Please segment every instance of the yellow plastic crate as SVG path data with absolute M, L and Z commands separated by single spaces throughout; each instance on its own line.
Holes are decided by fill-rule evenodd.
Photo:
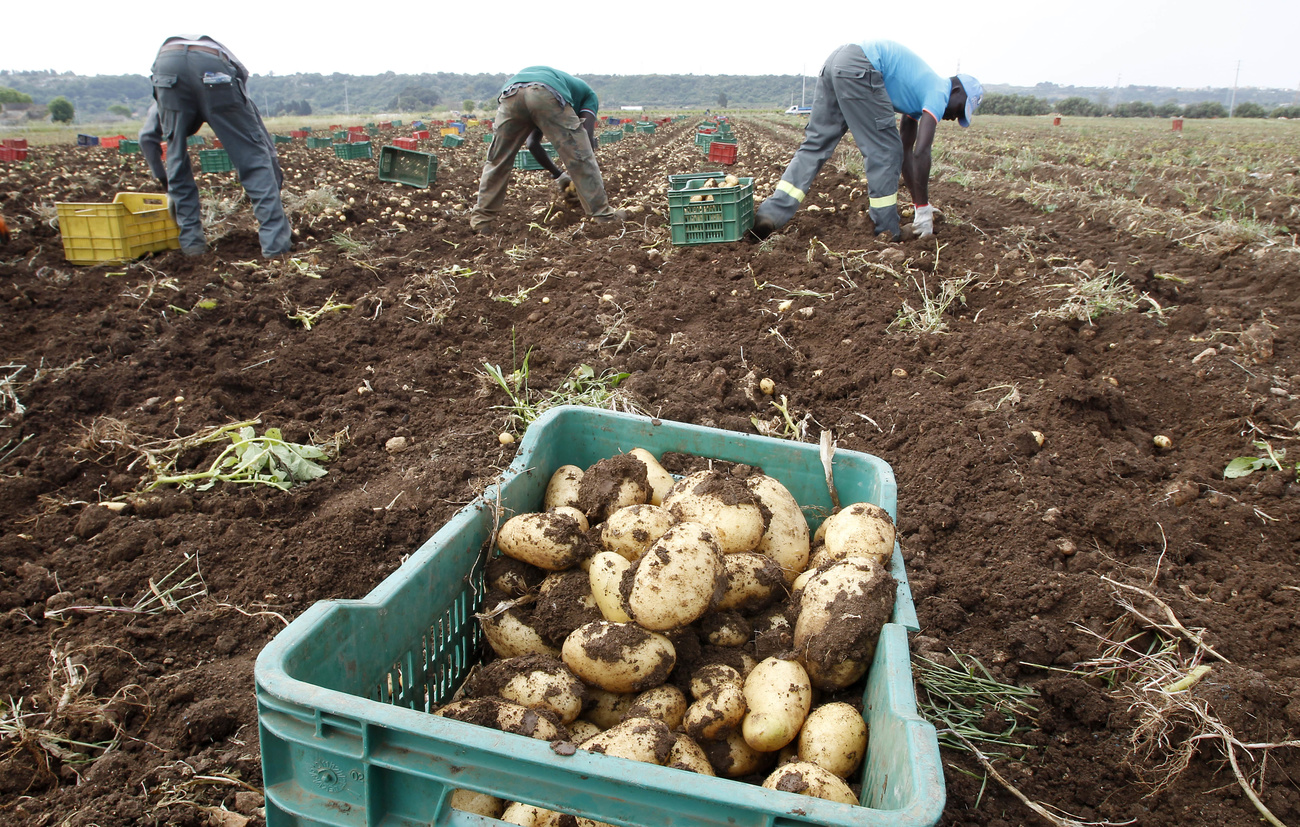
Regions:
M 91 264 L 132 259 L 149 252 L 179 248 L 179 228 L 168 213 L 166 194 L 119 192 L 112 203 L 55 203 L 66 260 L 74 264 Z

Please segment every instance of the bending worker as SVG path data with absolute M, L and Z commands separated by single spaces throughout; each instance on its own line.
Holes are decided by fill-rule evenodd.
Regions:
M 933 234 L 933 208 L 929 205 L 928 190 L 932 145 L 939 119 L 955 120 L 967 128 L 984 95 L 978 80 L 964 73 L 945 79 L 933 71 L 919 56 L 900 44 L 883 39 L 843 45 L 828 58 L 821 71 L 805 136 L 772 195 L 756 209 L 752 234 L 761 239 L 785 225 L 792 218 L 824 163 L 829 159 L 846 131 L 850 129 L 864 160 L 868 183 L 869 211 L 876 233 L 888 233 L 895 242 L 902 236 L 897 205 L 900 170 L 915 204 L 914 234 L 923 237 Z M 895 112 L 903 116 L 896 130 Z
M 626 214 L 610 207 L 595 154 L 597 142 L 594 131 L 598 108 L 597 96 L 588 84 L 576 77 L 546 66 L 533 66 L 524 69 L 508 80 L 500 92 L 493 137 L 482 172 L 476 205 L 470 216 L 470 226 L 476 232 L 490 232 L 501 212 L 517 152 L 526 142 L 531 154 L 553 177 L 563 193 L 571 179 L 582 207 L 597 222 L 625 220 Z M 562 173 L 540 145 L 543 136 L 554 146 L 568 174 Z
M 206 121 L 226 150 L 251 201 L 258 224 L 263 257 L 272 258 L 291 250 L 291 229 L 280 199 L 283 177 L 273 142 L 253 101 L 246 95 L 247 70 L 225 46 L 207 36 L 169 37 L 160 48 L 152 68 L 152 80 L 162 136 L 170 148 L 165 166 L 170 208 L 180 228 L 180 246 L 185 255 L 199 255 L 208 249 L 201 220 L 200 200 L 188 154 L 187 141 Z

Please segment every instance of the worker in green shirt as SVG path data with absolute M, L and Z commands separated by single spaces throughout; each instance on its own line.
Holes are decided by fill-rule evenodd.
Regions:
M 626 212 L 610 208 L 595 153 L 597 142 L 594 132 L 599 100 L 591 87 L 579 78 L 547 66 L 533 66 L 524 69 L 507 81 L 500 92 L 493 137 L 482 172 L 476 205 L 470 216 L 470 226 L 477 233 L 491 232 L 502 209 L 516 154 L 526 143 L 531 154 L 554 177 L 561 192 L 566 192 L 571 181 L 584 210 L 597 223 L 626 220 Z M 567 173 L 558 168 L 541 145 L 543 136 L 556 149 Z

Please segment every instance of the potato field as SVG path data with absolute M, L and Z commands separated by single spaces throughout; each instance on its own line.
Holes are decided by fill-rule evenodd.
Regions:
M 668 219 L 668 175 L 719 169 L 753 181 L 756 203 L 770 193 L 803 134 L 798 117 L 741 113 L 732 118 L 738 149 L 735 165 L 711 164 L 696 146 L 697 114 L 601 144 L 597 154 L 612 205 L 630 210 L 626 224 L 594 225 L 562 200 L 545 172 L 515 170 L 501 227 L 484 237 L 468 230 L 486 145 L 483 126 L 470 126 L 461 146 L 421 145 L 438 156 L 436 181 L 426 189 L 377 180 L 375 160 L 344 160 L 299 138 L 278 146 L 297 247 L 291 260 L 262 261 L 253 215 L 233 172 L 198 174 L 211 253 L 187 259 L 178 250 L 83 267 L 65 261 L 55 205 L 156 190 L 142 157 L 98 146 L 32 145 L 25 160 L 0 162 L 0 210 L 14 235 L 0 250 L 0 823 L 34 827 L 265 824 L 254 675 L 257 653 L 317 600 L 364 597 L 509 466 L 530 421 L 551 406 L 574 403 L 815 445 L 827 431 L 837 449 L 878 455 L 898 477 L 897 535 L 921 629 L 909 638 L 919 711 L 938 728 L 947 797 L 941 824 L 1300 825 L 1300 125 L 1283 121 L 1155 121 L 982 117 L 968 131 L 943 123 L 936 138 L 930 197 L 941 213 L 935 238 L 894 244 L 873 238 L 860 156 L 846 138 L 788 227 L 765 241 L 673 246 Z M 255 443 L 325 472 L 283 489 L 222 460 Z M 375 148 L 412 129 L 382 130 Z

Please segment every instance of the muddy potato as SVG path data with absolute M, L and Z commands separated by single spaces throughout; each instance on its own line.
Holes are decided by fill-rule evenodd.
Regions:
M 626 453 L 601 460 L 584 471 L 579 487 L 578 506 L 592 523 L 601 523 L 611 514 L 621 508 L 631 505 L 649 503 L 652 491 L 648 481 L 646 465 L 643 461 Z
M 817 564 L 822 565 L 852 556 L 860 556 L 875 560 L 880 565 L 887 568 L 894 549 L 896 532 L 894 524 L 887 511 L 871 503 L 861 502 L 850 505 L 826 519 L 818 529 L 817 535 L 823 546 Z
M 498 531 L 497 544 L 503 554 L 549 571 L 560 571 L 571 567 L 586 555 L 587 545 L 585 536 L 586 526 L 574 516 L 574 510 L 561 507 L 550 511 L 521 514 L 507 520 Z
M 691 675 L 689 687 L 693 698 L 699 699 L 715 691 L 724 683 L 733 683 L 739 686 L 743 685 L 744 678 L 740 671 L 724 664 L 710 664 L 699 668 Z
M 745 679 L 743 692 L 747 709 L 743 723 L 742 732 L 747 743 L 756 750 L 766 752 L 778 751 L 797 737 L 811 706 L 812 686 L 805 668 L 796 660 L 785 660 L 773 657 L 760 662 Z
M 683 729 L 694 738 L 704 740 L 716 740 L 741 726 L 746 714 L 746 708 L 743 691 L 740 684 L 728 682 L 722 682 L 714 690 L 704 695 L 695 701 L 687 708 L 682 723 Z
M 669 727 L 662 721 L 654 718 L 641 717 L 627 719 L 579 744 L 579 748 L 593 752 L 654 764 L 662 765 L 666 762 L 675 739 Z
M 489 590 L 501 592 L 511 598 L 517 598 L 535 591 L 546 575 L 546 571 L 530 564 L 504 555 L 496 555 L 489 560 L 486 570 L 486 582 Z
M 569 570 L 549 573 L 540 585 L 532 609 L 532 625 L 550 645 L 560 645 L 573 630 L 586 623 L 601 619 L 602 615 L 591 589 L 589 573 L 582 571 L 579 566 Z
M 740 613 L 735 611 L 708 612 L 697 624 L 698 630 L 709 645 L 734 648 L 746 645 L 752 638 L 752 628 L 749 620 Z
M 548 655 L 529 655 L 493 662 L 476 671 L 465 684 L 465 691 L 471 697 L 495 696 L 533 709 L 547 709 L 553 712 L 567 725 L 576 719 L 582 710 L 587 694 L 586 687 L 559 659 Z
M 665 508 L 651 504 L 637 504 L 622 508 L 612 513 L 601 526 L 599 536 L 601 548 L 618 554 L 633 562 L 639 560 L 653 544 L 678 522 Z
M 715 773 L 703 748 L 692 738 L 684 732 L 677 734 L 665 765 L 671 768 L 684 770 L 713 777 Z
M 769 514 L 765 530 L 755 550 L 768 556 L 778 563 L 787 584 L 808 567 L 810 544 L 810 534 L 807 522 L 797 502 L 783 484 L 771 477 L 759 474 L 746 478 L 745 482 L 748 488 L 755 493 Z
M 798 741 L 798 760 L 819 765 L 841 778 L 846 778 L 858 768 L 865 755 L 868 742 L 868 730 L 862 715 L 857 709 L 846 703 L 834 702 L 821 705 L 811 711 L 803 724 Z
M 661 504 L 664 498 L 675 482 L 673 476 L 663 467 L 652 453 L 643 448 L 634 448 L 629 453 L 644 463 L 647 468 L 647 478 L 652 490 L 649 503 L 657 506 Z
M 549 812 L 539 807 L 519 802 L 512 802 L 505 809 L 499 820 L 522 827 L 538 827 L 544 813 Z
M 487 794 L 467 789 L 456 789 L 452 793 L 448 802 L 453 809 L 473 813 L 491 818 L 499 818 L 505 809 L 506 804 L 503 800 Z
M 457 700 L 437 709 L 434 714 L 438 716 L 547 741 L 568 739 L 567 731 L 556 715 L 548 710 L 530 708 L 495 697 Z
M 501 658 L 511 658 L 531 654 L 547 654 L 558 657 L 561 651 L 548 643 L 531 623 L 531 613 L 527 607 L 517 605 L 519 601 L 508 599 L 501 592 L 490 592 L 485 599 L 483 611 L 475 615 L 490 647 Z
M 581 718 L 567 725 L 570 735 L 570 740 L 576 744 L 586 740 L 602 731 L 595 723 Z
M 579 720 L 587 720 L 594 724 L 601 730 L 607 729 L 622 721 L 635 700 L 635 694 L 611 692 L 600 688 L 588 686 L 588 698 Z
M 737 778 L 755 773 L 770 765 L 776 753 L 766 753 L 755 750 L 747 744 L 739 730 L 733 730 L 721 739 L 701 743 L 716 773 L 727 778 Z
M 581 468 L 573 465 L 562 465 L 554 472 L 549 481 L 543 498 L 543 510 L 548 510 L 557 506 L 565 506 L 576 507 L 578 500 L 578 493 L 581 480 L 584 472 Z
M 719 471 L 700 471 L 678 480 L 662 503 L 679 521 L 700 523 L 707 527 L 715 537 L 723 553 L 731 553 L 754 550 L 763 536 L 765 525 L 758 498 L 743 482 Z
M 722 554 L 711 532 L 698 523 L 679 523 L 661 537 L 624 577 L 621 586 L 624 610 L 637 624 L 652 631 L 667 631 L 682 628 L 700 618 L 723 594 L 726 584 Z
M 823 689 L 842 689 L 865 674 L 874 653 L 881 629 L 892 613 L 897 585 L 890 574 L 866 558 L 850 557 L 815 573 L 809 578 L 798 595 L 799 609 L 793 636 L 794 647 L 814 686 Z
M 604 619 L 614 622 L 624 623 L 632 621 L 623 608 L 622 596 L 619 590 L 621 581 L 626 571 L 631 568 L 632 563 L 620 554 L 604 550 L 593 556 L 587 571 L 594 601 Z
M 738 610 L 746 612 L 758 611 L 784 593 L 784 574 L 777 560 L 758 552 L 739 552 L 725 555 L 723 559 L 725 576 L 727 581 L 725 591 L 716 608 L 720 610 Z
M 640 692 L 635 698 L 631 706 L 625 714 L 625 718 L 648 717 L 664 721 L 672 731 L 678 729 L 682 722 L 687 706 L 686 697 L 680 689 L 669 683 Z
M 565 664 L 584 681 L 611 692 L 634 693 L 661 684 L 677 662 L 673 645 L 667 638 L 632 623 L 614 623 L 602 620 L 586 624 L 569 635 L 561 648 L 561 656 Z
M 793 647 L 793 623 L 790 617 L 790 608 L 783 604 L 770 608 L 751 619 L 753 631 L 755 656 L 762 659 L 790 651 Z
M 782 765 L 775 770 L 761 785 L 765 788 L 801 794 L 852 805 L 860 803 L 845 781 L 819 765 L 807 762 L 798 761 Z

